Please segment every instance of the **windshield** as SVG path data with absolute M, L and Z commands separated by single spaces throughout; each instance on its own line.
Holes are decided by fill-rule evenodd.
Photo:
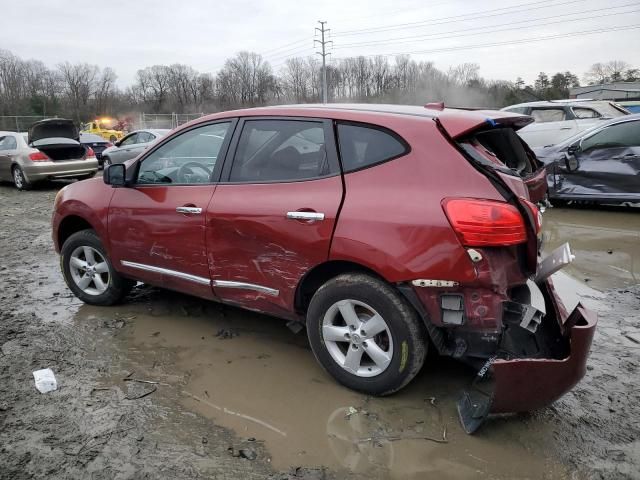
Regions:
M 616 106 L 610 102 L 597 102 L 589 103 L 589 105 L 599 112 L 602 116 L 612 118 L 620 117 L 629 114 L 624 109 Z

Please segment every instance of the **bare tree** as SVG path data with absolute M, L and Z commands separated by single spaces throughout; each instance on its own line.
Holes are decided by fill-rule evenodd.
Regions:
M 590 85 L 597 84 L 602 84 L 606 83 L 609 79 L 609 71 L 606 65 L 602 63 L 598 62 L 593 64 L 590 68 L 585 74 L 585 79 Z
M 95 90 L 96 80 L 99 73 L 99 68 L 95 65 L 91 65 L 87 63 L 73 64 L 66 62 L 58 65 L 58 69 L 61 75 L 62 80 L 63 90 L 72 108 L 75 117 L 79 123 L 88 112 L 88 105 L 91 97 Z

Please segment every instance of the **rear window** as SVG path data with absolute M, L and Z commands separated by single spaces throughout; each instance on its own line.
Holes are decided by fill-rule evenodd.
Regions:
M 341 159 L 344 171 L 349 172 L 372 166 L 403 155 L 409 151 L 407 144 L 396 134 L 380 127 L 367 126 L 358 124 L 338 123 L 337 128 Z
M 535 169 L 522 141 L 512 128 L 496 128 L 476 133 L 469 143 L 481 151 L 500 161 L 503 164 L 520 175 L 526 175 L 532 173 Z

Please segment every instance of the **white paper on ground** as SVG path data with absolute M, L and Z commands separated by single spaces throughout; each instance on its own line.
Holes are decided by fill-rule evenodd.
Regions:
M 36 388 L 42 393 L 46 393 L 57 389 L 57 382 L 54 373 L 50 368 L 38 370 L 33 372 Z

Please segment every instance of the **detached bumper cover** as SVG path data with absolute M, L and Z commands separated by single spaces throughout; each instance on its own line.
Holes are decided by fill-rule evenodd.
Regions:
M 462 425 L 467 433 L 472 433 L 480 427 L 491 413 L 513 413 L 533 410 L 549 405 L 569 391 L 582 379 L 586 372 L 586 364 L 597 321 L 597 315 L 580 304 L 568 316 L 564 305 L 554 290 L 551 280 L 547 278 L 540 286 L 545 298 L 547 313 L 543 320 L 544 335 L 539 336 L 537 341 L 543 341 L 542 349 L 549 355 L 538 355 L 534 358 L 521 357 L 499 352 L 487 362 L 478 374 L 471 389 L 464 391 L 458 405 L 458 411 Z
M 506 360 L 496 359 L 491 366 L 494 383 L 493 399 L 489 413 L 503 413 L 529 411 L 549 405 L 573 388 L 586 374 L 586 364 L 597 321 L 596 314 L 579 304 L 568 318 L 567 323 L 573 323 L 569 330 L 570 344 L 570 353 L 568 357 L 560 360 L 554 359 L 520 359 Z

